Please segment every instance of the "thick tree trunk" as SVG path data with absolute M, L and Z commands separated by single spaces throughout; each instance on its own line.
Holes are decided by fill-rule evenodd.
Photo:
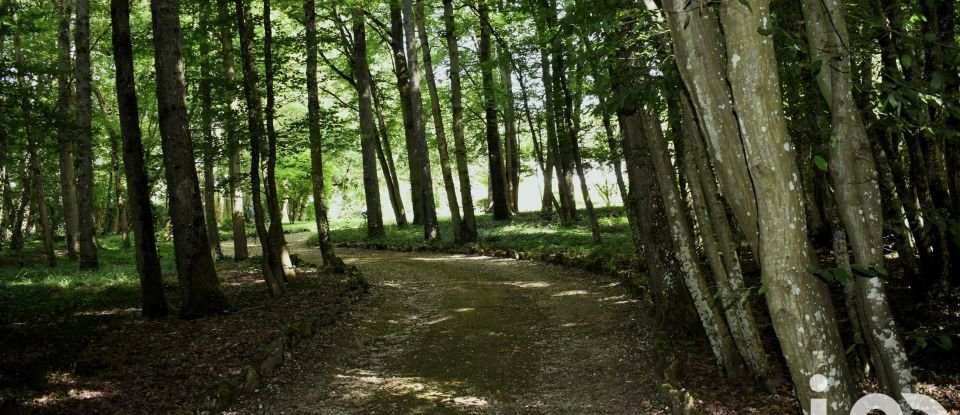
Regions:
M 79 222 L 80 267 L 84 269 L 95 269 L 99 267 L 98 255 L 95 237 L 96 230 L 94 202 L 93 145 L 91 117 L 91 85 L 92 81 L 90 47 L 90 0 L 77 0 L 76 7 L 75 50 L 76 58 L 75 67 L 77 95 L 77 126 L 76 169 Z
M 456 243 L 463 243 L 462 235 L 463 229 L 459 203 L 449 156 L 448 143 L 440 103 L 440 99 L 434 72 L 430 45 L 425 23 L 425 13 L 423 0 L 417 0 L 416 11 L 417 30 L 419 35 L 423 54 L 424 71 L 430 96 L 431 110 L 434 124 L 443 182 L 451 214 L 451 224 L 453 228 L 454 239 Z
M 410 87 L 411 113 L 416 140 L 417 154 L 419 161 L 421 185 L 421 198 L 423 205 L 423 214 L 424 236 L 425 240 L 432 241 L 439 238 L 439 229 L 430 160 L 426 137 L 419 67 L 419 45 L 416 38 L 415 16 L 411 0 L 403 0 L 403 5 L 405 44 L 408 68 L 410 73 Z
M 113 48 L 116 72 L 116 90 L 123 145 L 123 155 L 130 215 L 133 217 L 134 245 L 141 290 L 143 316 L 147 318 L 162 318 L 168 315 L 169 311 L 164 290 L 162 270 L 157 249 L 152 209 L 144 160 L 144 151 L 139 123 L 139 112 L 135 87 L 135 75 L 130 27 L 130 3 L 126 0 L 111 0 L 111 12 Z
M 199 87 L 201 111 L 201 124 L 203 143 L 201 147 L 203 151 L 203 199 L 206 227 L 210 251 L 213 258 L 222 260 L 223 254 L 219 238 L 218 222 L 215 201 L 217 195 L 214 170 L 218 144 L 215 139 L 213 132 L 213 109 L 212 86 L 210 59 L 211 48 L 209 39 L 211 34 L 209 30 L 210 10 L 211 4 L 207 2 L 202 2 L 200 8 L 199 29 L 201 33 L 200 46 L 200 74 Z
M 403 23 L 402 0 L 390 0 L 390 19 L 391 23 L 390 44 L 393 55 L 394 66 L 402 113 L 410 183 L 414 225 L 424 225 L 424 205 L 421 173 L 423 169 L 420 164 L 421 158 L 418 152 L 418 139 L 411 99 L 410 70 L 404 49 L 405 39 Z
M 451 84 L 451 105 L 455 153 L 463 212 L 463 229 L 460 240 L 465 243 L 474 241 L 478 237 L 475 215 L 474 206 L 465 139 L 463 113 L 462 93 L 460 69 L 460 57 L 458 37 L 456 31 L 455 17 L 452 0 L 443 0 L 445 28 L 446 32 L 447 48 L 449 55 L 449 76 Z
M 830 147 L 830 166 L 840 218 L 852 247 L 856 264 L 866 268 L 883 266 L 883 227 L 878 179 L 866 129 L 862 122 L 860 111 L 854 100 L 852 88 L 850 55 L 848 51 L 849 39 L 842 5 L 822 3 L 815 0 L 804 0 L 802 4 L 812 57 L 829 63 L 817 75 L 821 91 L 832 112 L 832 137 L 838 137 Z M 862 320 L 864 335 L 879 382 L 885 393 L 903 399 L 902 394 L 913 391 L 913 379 L 910 366 L 887 300 L 883 282 L 878 278 L 858 278 L 852 283 L 857 303 L 866 317 Z
M 480 47 L 479 56 L 481 68 L 486 126 L 486 136 L 488 155 L 490 189 L 492 193 L 493 216 L 495 220 L 509 220 L 511 216 L 507 198 L 506 178 L 503 170 L 504 166 L 500 142 L 498 115 L 493 72 L 493 61 L 491 55 L 491 38 L 492 32 L 489 21 L 489 11 L 485 0 L 480 0 L 478 5 L 480 17 Z
M 352 28 L 354 40 L 353 61 L 359 104 L 361 149 L 363 161 L 363 177 L 366 205 L 367 233 L 370 238 L 386 235 L 383 223 L 377 174 L 377 163 L 375 147 L 376 135 L 376 129 L 373 110 L 371 80 L 367 54 L 367 47 L 364 11 L 359 6 L 352 10 Z
M 223 312 L 228 306 L 227 301 L 221 290 L 213 260 L 207 250 L 209 245 L 205 231 L 205 224 L 186 105 L 186 90 L 181 45 L 181 33 L 177 0 L 151 0 L 154 41 L 158 107 L 164 164 L 169 199 L 170 215 L 173 228 L 175 254 L 183 304 L 180 313 L 183 318 L 193 318 Z
M 319 85 L 317 72 L 318 60 L 318 48 L 316 10 L 315 0 L 304 0 L 305 23 L 307 56 L 306 73 L 308 101 L 308 124 L 310 138 L 311 158 L 311 171 L 312 187 L 319 245 L 325 268 L 339 272 L 345 271 L 345 265 L 336 254 L 331 240 L 325 189 L 323 151 L 323 140 L 320 119 Z
M 70 29 L 71 8 L 66 0 L 59 0 L 58 7 L 60 16 L 58 36 L 58 69 L 57 80 L 58 88 L 57 111 L 62 117 L 58 125 L 57 137 L 59 154 L 60 188 L 62 201 L 66 249 L 69 260 L 73 261 L 78 259 L 79 212 L 77 204 L 76 181 L 74 158 L 74 120 L 70 120 L 72 95 L 70 81 L 70 75 L 72 71 Z
M 273 296 L 283 296 L 286 292 L 282 263 L 279 255 L 279 251 L 269 233 L 266 224 L 267 216 L 262 199 L 263 195 L 261 179 L 263 166 L 261 155 L 265 146 L 263 141 L 266 137 L 259 86 L 253 43 L 254 34 L 252 13 L 248 4 L 242 0 L 235 1 L 237 27 L 240 34 L 240 47 L 244 84 L 243 88 L 246 102 L 251 157 L 250 176 L 256 230 L 262 249 L 262 270 L 266 282 Z
M 274 89 L 275 67 L 273 61 L 273 49 L 271 11 L 271 0 L 264 0 L 264 55 L 266 98 L 266 128 L 268 143 L 268 151 L 266 159 L 265 191 L 270 222 L 269 234 L 272 241 L 271 247 L 275 250 L 282 266 L 283 277 L 288 280 L 296 277 L 296 271 L 286 243 L 283 228 L 283 217 L 276 180 L 277 148 L 278 137 L 275 128 L 275 93 Z
M 238 107 L 235 90 L 235 63 L 232 32 L 233 20 L 230 16 L 228 0 L 217 0 L 219 34 L 224 70 L 224 78 L 227 84 L 223 91 L 225 99 L 224 112 L 224 134 L 226 138 L 226 147 L 228 154 L 228 180 L 232 222 L 234 253 L 234 260 L 239 261 L 248 258 L 244 195 L 243 176 L 240 155 L 241 148 L 236 109 Z
M 24 123 L 24 133 L 28 150 L 28 159 L 26 163 L 29 173 L 29 179 L 32 185 L 31 190 L 37 207 L 43 243 L 43 251 L 47 259 L 48 266 L 53 267 L 57 265 L 56 255 L 54 249 L 53 231 L 51 227 L 49 210 L 43 186 L 43 173 L 40 159 L 39 146 L 34 135 L 30 92 L 25 77 L 26 70 L 21 45 L 20 29 L 19 24 L 15 31 L 13 40 L 17 71 L 17 81 L 20 98 L 20 107 Z M 14 13 L 13 17 L 15 26 L 18 22 L 18 14 Z
M 546 125 L 547 137 L 545 145 L 546 159 L 546 165 L 544 181 L 545 190 L 543 195 L 541 211 L 544 216 L 552 216 L 556 201 L 553 195 L 553 180 L 555 169 L 559 174 L 557 158 L 557 134 L 555 114 L 552 109 L 554 98 L 552 87 L 552 75 L 549 55 L 546 47 L 541 47 L 540 56 L 542 81 L 544 85 L 544 116 Z M 558 190 L 564 186 L 564 181 L 559 179 L 561 177 L 558 173 Z M 564 211 L 561 210 L 561 221 L 568 221 L 564 217 Z
M 808 271 L 815 262 L 807 235 L 798 171 L 783 112 L 773 40 L 761 33 L 770 29 L 769 0 L 754 0 L 749 6 L 738 3 L 728 3 L 719 8 L 727 55 L 727 69 L 729 84 L 737 114 L 742 141 L 725 144 L 732 146 L 742 143 L 754 190 L 760 240 L 759 259 L 770 314 L 802 408 L 809 412 L 812 398 L 825 398 L 831 403 L 830 414 L 848 413 L 852 405 L 852 384 L 835 316 L 825 285 Z M 828 377 L 828 390 L 823 392 L 810 390 L 811 377 L 819 374 Z

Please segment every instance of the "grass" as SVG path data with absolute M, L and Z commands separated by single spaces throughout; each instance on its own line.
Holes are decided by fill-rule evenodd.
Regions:
M 77 261 L 66 261 L 63 246 L 58 247 L 59 258 L 58 266 L 53 268 L 47 266 L 41 255 L 39 241 L 29 241 L 24 249 L 25 266 L 21 267 L 11 251 L 7 250 L 0 252 L 0 323 L 30 319 L 43 319 L 55 315 L 63 315 L 77 312 L 138 307 L 140 300 L 139 282 L 134 253 L 132 248 L 125 249 L 121 247 L 121 241 L 118 236 L 99 237 L 100 248 L 99 253 L 100 269 L 91 271 L 79 269 Z M 161 263 L 168 286 L 175 284 L 172 244 L 160 242 Z
M 599 268 L 603 270 L 615 270 L 632 261 L 634 252 L 628 221 L 622 208 L 604 208 L 597 210 L 601 227 L 602 241 L 598 244 L 593 242 L 590 229 L 585 217 L 573 227 L 561 227 L 556 220 L 546 220 L 537 212 L 526 212 L 514 215 L 511 221 L 494 221 L 490 215 L 477 216 L 479 236 L 478 240 L 466 247 L 482 251 L 512 251 L 526 256 L 561 255 L 568 258 L 580 258 L 599 263 Z M 339 243 L 376 245 L 394 249 L 410 249 L 425 248 L 441 250 L 457 250 L 461 248 L 454 244 L 451 222 L 449 218 L 441 218 L 441 236 L 438 241 L 424 242 L 422 226 L 409 225 L 405 227 L 387 226 L 385 237 L 367 238 L 365 221 L 360 220 L 334 222 L 332 228 L 332 239 Z M 316 243 L 316 234 L 311 241 Z

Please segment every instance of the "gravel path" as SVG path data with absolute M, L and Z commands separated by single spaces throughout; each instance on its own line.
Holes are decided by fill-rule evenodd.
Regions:
M 294 356 L 267 385 L 244 399 L 234 410 L 236 414 L 475 414 L 624 414 L 660 412 L 655 398 L 646 332 L 650 324 L 627 291 L 612 279 L 568 269 L 528 262 L 471 256 L 341 249 L 340 253 L 348 263 L 358 266 L 371 282 L 371 294 L 341 323 L 294 351 Z M 290 237 L 291 250 L 308 262 L 320 260 L 315 250 L 305 247 L 304 237 Z

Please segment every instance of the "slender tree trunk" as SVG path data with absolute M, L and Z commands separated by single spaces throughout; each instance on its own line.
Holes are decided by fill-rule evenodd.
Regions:
M 574 164 L 580 184 L 583 199 L 588 215 L 592 236 L 594 243 L 601 243 L 601 234 L 600 227 L 589 192 L 589 186 L 586 181 L 585 172 L 580 151 L 579 137 L 580 127 L 580 116 L 582 80 L 583 75 L 581 68 L 577 68 L 575 85 L 577 90 L 578 98 L 574 99 L 566 81 L 565 75 L 561 85 L 564 85 L 563 92 L 565 99 L 565 118 L 569 120 L 570 142 Z
M 474 241 L 478 237 L 475 215 L 474 206 L 465 139 L 463 114 L 462 91 L 461 83 L 459 43 L 456 31 L 455 15 L 452 0 L 443 0 L 445 29 L 449 59 L 449 76 L 451 84 L 451 105 L 455 153 L 463 213 L 463 229 L 460 240 L 465 243 Z
M 308 113 L 311 154 L 311 170 L 312 186 L 319 245 L 325 268 L 342 272 L 346 270 L 343 262 L 336 254 L 331 240 L 325 189 L 323 151 L 323 140 L 320 122 L 320 114 L 319 87 L 317 71 L 318 61 L 318 44 L 315 0 L 304 0 L 307 59 L 306 71 L 308 102 Z
M 393 53 L 394 69 L 397 80 L 397 86 L 399 93 L 404 128 L 411 193 L 412 207 L 414 215 L 412 224 L 417 225 L 424 225 L 424 205 L 421 173 L 423 169 L 420 164 L 421 158 L 418 152 L 418 138 L 411 98 L 411 86 L 410 81 L 411 73 L 404 48 L 405 42 L 402 8 L 402 0 L 390 0 L 390 17 L 391 22 L 390 45 Z
M 79 223 L 80 267 L 84 269 L 95 269 L 99 267 L 98 255 L 95 237 L 96 230 L 94 202 L 93 147 L 91 115 L 91 86 L 92 82 L 90 48 L 90 0 L 76 0 L 75 52 L 76 56 L 75 69 L 77 88 L 77 125 L 76 170 L 77 182 L 76 187 L 78 199 Z
M 512 212 L 519 212 L 519 195 L 518 190 L 520 177 L 519 172 L 519 149 L 515 103 L 513 92 L 512 59 L 511 52 L 507 46 L 501 42 L 497 55 L 499 65 L 500 85 L 502 90 L 503 102 L 504 148 L 504 161 L 508 198 L 508 203 Z
M 173 228 L 175 254 L 183 304 L 180 313 L 182 318 L 193 318 L 223 312 L 228 306 L 227 301 L 221 290 L 213 260 L 207 250 L 209 244 L 206 238 L 204 217 L 186 106 L 186 89 L 181 44 L 178 0 L 151 0 L 155 54 L 158 108 L 166 179 L 169 196 L 170 215 Z
M 59 0 L 58 7 L 60 16 L 58 36 L 58 67 L 57 80 L 58 88 L 57 111 L 62 117 L 58 125 L 57 137 L 59 154 L 60 186 L 62 200 L 66 249 L 69 260 L 73 261 L 78 259 L 79 212 L 77 204 L 76 179 L 74 161 L 74 120 L 70 120 L 72 95 L 70 81 L 70 75 L 72 71 L 70 29 L 70 23 L 72 10 L 66 0 Z
M 22 193 L 20 197 L 19 203 L 13 213 L 11 236 L 11 248 L 16 254 L 19 266 L 24 266 L 22 251 L 24 247 L 24 223 L 29 215 L 31 199 L 33 193 L 31 181 L 29 178 L 29 172 L 26 168 L 21 171 L 20 185 L 22 189 Z
M 366 212 L 368 237 L 376 237 L 385 235 L 385 230 L 383 224 L 376 166 L 377 161 L 375 151 L 376 131 L 373 110 L 371 81 L 367 53 L 367 43 L 363 8 L 357 7 L 352 10 L 352 26 L 354 41 L 353 62 L 359 101 L 361 148 L 363 160 L 363 177 L 367 210 Z
M 263 112 L 259 89 L 259 82 L 254 53 L 253 40 L 254 34 L 252 13 L 249 4 L 242 0 L 235 0 L 237 27 L 240 34 L 240 46 L 244 85 L 244 93 L 247 105 L 247 116 L 249 133 L 251 158 L 250 175 L 255 224 L 262 249 L 262 270 L 266 282 L 273 296 L 283 296 L 286 292 L 282 263 L 279 256 L 279 252 L 267 229 L 267 216 L 262 199 L 263 193 L 261 180 L 263 165 L 261 155 L 265 147 L 263 141 L 267 134 L 264 128 Z
M 434 71 L 429 40 L 425 25 L 424 4 L 423 0 L 417 0 L 416 9 L 416 18 L 417 28 L 423 52 L 424 70 L 430 96 L 431 110 L 434 124 L 443 182 L 451 214 L 451 224 L 453 228 L 454 239 L 456 243 L 462 243 L 462 236 L 463 228 L 459 203 L 449 156 L 448 144 Z
M 138 273 L 140 281 L 143 316 L 147 318 L 162 318 L 168 315 L 169 311 L 163 285 L 162 270 L 157 249 L 152 209 L 144 160 L 144 153 L 139 122 L 139 112 L 135 87 L 135 75 L 130 27 L 130 3 L 126 0 L 111 0 L 111 12 L 113 47 L 116 72 L 116 90 L 123 145 L 123 155 L 130 214 L 133 218 L 134 241 Z
M 17 81 L 20 98 L 20 107 L 24 123 L 24 133 L 28 150 L 28 159 L 26 163 L 30 173 L 28 177 L 32 184 L 31 189 L 37 208 L 40 224 L 40 230 L 43 240 L 43 249 L 49 267 L 55 267 L 57 263 L 54 247 L 53 233 L 50 222 L 48 207 L 43 186 L 43 173 L 40 160 L 39 145 L 36 141 L 33 130 L 33 123 L 30 93 L 25 77 L 26 69 L 24 65 L 23 54 L 21 46 L 20 28 L 18 22 L 18 13 L 13 14 L 14 23 L 17 27 L 14 32 L 14 45 L 17 70 Z
M 411 113 L 416 139 L 417 155 L 419 159 L 421 186 L 421 198 L 423 206 L 423 214 L 424 236 L 425 240 L 432 241 L 439 238 L 439 226 L 437 217 L 430 158 L 426 137 L 419 67 L 419 47 L 416 37 L 415 17 L 411 0 L 403 0 L 403 20 L 407 61 L 410 77 L 410 87 Z
M 222 259 L 223 255 L 220 242 L 216 206 L 216 187 L 214 169 L 218 144 L 215 139 L 213 132 L 213 110 L 212 85 L 210 61 L 211 46 L 209 39 L 210 32 L 209 25 L 211 4 L 207 2 L 202 2 L 200 8 L 199 29 L 201 33 L 200 48 L 200 74 L 199 87 L 201 110 L 201 125 L 203 140 L 203 177 L 204 181 L 203 194 L 205 220 L 210 252 L 213 258 Z
M 228 154 L 228 180 L 233 234 L 234 256 L 235 261 L 243 260 L 249 257 L 247 241 L 244 195 L 243 177 L 240 154 L 241 148 L 236 109 L 238 105 L 235 90 L 235 61 L 233 43 L 233 34 L 231 29 L 234 25 L 229 10 L 228 0 L 217 0 L 219 33 L 224 70 L 224 78 L 227 85 L 223 91 L 225 99 L 224 112 L 224 134 L 226 138 L 226 147 Z
M 480 17 L 480 49 L 479 54 L 482 76 L 484 103 L 486 124 L 486 136 L 488 155 L 490 182 L 490 188 L 492 193 L 493 215 L 495 220 L 509 220 L 511 216 L 507 199 L 507 189 L 503 167 L 503 156 L 501 152 L 497 105 L 494 83 L 493 68 L 493 61 L 491 55 L 491 38 L 492 32 L 489 21 L 489 11 L 485 0 L 480 0 L 478 5 Z
M 272 240 L 271 247 L 275 250 L 282 266 L 282 276 L 288 280 L 296 277 L 296 270 L 291 258 L 285 239 L 279 193 L 276 181 L 277 147 L 278 138 L 275 129 L 275 93 L 274 89 L 275 67 L 273 60 L 273 50 L 271 11 L 271 0 L 264 0 L 264 54 L 266 97 L 266 127 L 268 143 L 268 151 L 266 160 L 265 190 L 270 221 L 269 235 Z
M 542 81 L 545 89 L 544 94 L 544 115 L 547 133 L 546 150 L 545 189 L 543 197 L 541 211 L 544 216 L 552 216 L 555 200 L 553 193 L 553 179 L 555 168 L 558 173 L 558 190 L 564 186 L 564 182 L 560 178 L 557 153 L 557 134 L 555 114 L 553 110 L 554 95 L 552 88 L 552 75 L 549 55 L 545 47 L 541 47 L 540 56 Z M 561 210 L 561 222 L 565 221 L 564 216 L 564 211 Z
M 397 226 L 403 227 L 408 224 L 402 198 L 394 160 L 393 156 L 389 130 L 386 123 L 379 90 L 373 77 L 371 75 L 371 84 L 375 113 L 377 121 L 377 143 L 376 141 L 377 154 L 388 190 L 388 195 L 395 215 Z
M 853 97 L 848 35 L 843 8 L 839 5 L 804 0 L 802 4 L 812 57 L 831 63 L 818 72 L 820 89 L 833 113 L 831 137 L 841 137 L 830 146 L 830 171 L 833 181 L 839 214 L 853 251 L 856 264 L 867 268 L 883 266 L 883 226 L 878 178 L 866 130 Z M 886 394 L 903 399 L 902 394 L 913 391 L 913 379 L 910 366 L 887 300 L 883 282 L 878 278 L 856 278 L 853 284 L 857 305 L 864 309 L 863 330 L 880 385 Z

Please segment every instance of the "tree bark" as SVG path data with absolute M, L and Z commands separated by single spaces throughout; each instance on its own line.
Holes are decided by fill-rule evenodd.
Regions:
M 192 141 L 186 107 L 186 90 L 181 45 L 181 33 L 177 0 L 151 0 L 154 41 L 158 107 L 164 164 L 169 199 L 170 215 L 173 228 L 175 254 L 183 304 L 180 313 L 182 318 L 194 318 L 222 312 L 228 307 L 227 301 L 221 290 L 213 260 L 207 251 L 208 245 Z
M 492 194 L 493 218 L 500 221 L 509 220 L 511 215 L 507 199 L 507 193 L 506 178 L 503 170 L 504 166 L 500 142 L 498 115 L 493 72 L 493 61 L 491 55 L 491 29 L 489 21 L 489 11 L 485 0 L 480 0 L 478 4 L 480 19 L 480 47 L 479 56 L 481 68 L 486 126 L 486 137 L 488 154 L 490 190 Z
M 394 69 L 396 77 L 402 113 L 410 183 L 414 225 L 424 225 L 424 206 L 421 174 L 423 170 L 418 146 L 418 134 L 416 128 L 411 98 L 411 73 L 404 48 L 405 42 L 402 7 L 402 0 L 390 0 L 391 33 L 390 38 L 390 45 L 393 53 Z
M 882 266 L 884 249 L 882 211 L 877 173 L 866 130 L 853 95 L 848 34 L 842 5 L 822 3 L 815 0 L 804 0 L 802 4 L 811 56 L 826 63 L 817 76 L 821 92 L 832 112 L 832 135 L 835 139 L 830 147 L 830 173 L 833 181 L 840 218 L 852 247 L 856 264 L 866 268 Z M 857 303 L 866 317 L 861 322 L 873 365 L 883 392 L 904 402 L 903 394 L 913 391 L 913 379 L 910 365 L 887 301 L 884 284 L 879 278 L 858 278 L 852 283 Z M 841 254 L 846 255 L 846 245 Z
M 209 25 L 211 3 L 203 2 L 200 7 L 199 29 L 201 33 L 200 46 L 200 73 L 199 88 L 201 111 L 201 125 L 203 140 L 203 179 L 204 183 L 203 192 L 203 199 L 206 227 L 210 251 L 213 258 L 222 260 L 223 254 L 220 242 L 216 206 L 216 195 L 217 195 L 214 170 L 218 144 L 213 133 L 213 106 L 210 55 L 211 51 Z
M 169 312 L 163 284 L 162 270 L 157 249 L 152 209 L 144 160 L 144 151 L 139 123 L 139 111 L 135 87 L 135 74 L 130 27 L 130 2 L 126 0 L 111 0 L 111 12 L 113 49 L 116 72 L 116 90 L 123 145 L 123 155 L 130 215 L 133 217 L 134 245 L 141 291 L 142 313 L 145 318 L 162 318 L 168 316 Z
M 367 53 L 367 45 L 364 12 L 362 8 L 358 7 L 352 9 L 352 28 L 354 40 L 353 61 L 359 104 L 361 149 L 363 161 L 363 176 L 366 204 L 367 233 L 370 238 L 386 235 L 383 224 L 376 164 L 377 162 L 375 151 L 376 131 L 373 110 L 371 81 Z
M 70 29 L 70 23 L 72 10 L 66 0 L 59 0 L 58 5 L 58 11 L 60 15 L 58 34 L 58 67 L 57 80 L 58 88 L 57 111 L 61 117 L 58 125 L 57 138 L 59 154 L 60 186 L 63 210 L 66 249 L 69 260 L 73 261 L 78 259 L 79 246 L 79 212 L 77 203 L 76 182 L 74 159 L 74 120 L 70 120 L 72 95 L 70 81 L 70 75 L 72 71 Z
M 384 111 L 382 105 L 380 92 L 373 77 L 371 75 L 371 86 L 375 113 L 377 121 L 377 140 L 376 144 L 377 154 L 388 190 L 388 196 L 395 215 L 397 226 L 402 227 L 408 224 L 402 198 L 393 155 L 389 129 L 385 121 Z
M 229 11 L 228 0 L 217 0 L 219 34 L 223 59 L 224 78 L 227 84 L 223 91 L 225 96 L 224 117 L 224 132 L 228 154 L 228 174 L 233 236 L 234 252 L 234 261 L 240 261 L 248 258 L 248 254 L 244 196 L 243 185 L 243 176 L 240 155 L 241 146 L 239 139 L 236 109 L 238 105 L 234 88 L 235 82 L 235 61 L 233 45 L 232 22 Z
M 315 0 L 304 0 L 305 24 L 307 55 L 306 76 L 307 82 L 309 131 L 311 152 L 311 171 L 312 187 L 319 245 L 325 268 L 341 272 L 345 271 L 345 266 L 343 262 L 336 254 L 331 240 L 325 189 L 323 151 L 323 140 L 320 119 L 319 85 L 317 73 L 318 59 L 318 44 Z
M 76 0 L 75 51 L 76 56 L 75 69 L 77 88 L 77 124 L 76 171 L 80 238 L 80 268 L 85 269 L 95 269 L 99 267 L 98 255 L 95 237 L 96 230 L 94 202 L 93 146 L 91 116 L 91 85 L 92 81 L 90 47 L 90 0 Z
M 451 84 L 451 105 L 455 153 L 463 212 L 463 230 L 461 235 L 462 243 L 473 242 L 478 237 L 475 215 L 474 206 L 465 139 L 463 114 L 462 91 L 461 83 L 459 43 L 457 34 L 454 10 L 452 0 L 443 0 L 445 29 L 449 59 L 449 76 Z
M 417 0 L 416 13 L 417 28 L 423 52 L 424 71 L 430 96 L 431 110 L 434 124 L 443 182 L 451 214 L 451 225 L 453 229 L 455 243 L 462 243 L 462 236 L 463 228 L 458 198 L 449 157 L 448 144 L 434 71 L 429 40 L 425 24 L 424 0 Z
M 502 90 L 503 100 L 504 154 L 504 163 L 508 197 L 508 203 L 512 212 L 519 212 L 519 195 L 518 190 L 520 177 L 519 172 L 519 149 L 515 103 L 513 92 L 512 65 L 512 59 L 511 52 L 505 43 L 501 43 L 498 48 L 497 59 L 499 64 L 500 86 Z
M 264 0 L 264 55 L 266 98 L 266 128 L 268 143 L 268 150 L 266 160 L 265 191 L 270 222 L 269 234 L 272 241 L 271 247 L 275 250 L 282 266 L 282 276 L 288 280 L 296 277 L 296 270 L 291 258 L 285 239 L 283 228 L 282 212 L 276 180 L 277 148 L 278 137 L 275 128 L 275 93 L 274 89 L 275 67 L 273 60 L 273 44 L 272 35 L 271 0 Z
M 565 98 L 565 112 L 564 116 L 568 121 L 568 126 L 571 150 L 571 154 L 579 181 L 583 200 L 587 212 L 592 234 L 593 243 L 601 243 L 601 234 L 600 227 L 589 192 L 589 186 L 586 181 L 585 172 L 580 151 L 579 135 L 580 129 L 580 110 L 582 98 L 580 90 L 582 86 L 582 68 L 577 68 L 575 75 L 575 86 L 578 94 L 578 98 L 574 98 L 567 83 L 564 74 L 561 79 L 561 85 L 563 85 L 563 94 Z
M 262 249 L 262 272 L 272 296 L 281 296 L 286 294 L 286 289 L 282 263 L 280 259 L 279 250 L 267 229 L 267 213 L 264 209 L 262 183 L 261 183 L 263 164 L 261 155 L 266 147 L 263 142 L 267 135 L 264 126 L 263 111 L 258 84 L 259 82 L 254 53 L 253 40 L 254 34 L 252 13 L 249 4 L 242 0 L 235 0 L 237 28 L 240 35 L 240 46 L 244 85 L 243 89 L 246 100 L 251 159 L 250 176 L 255 224 Z
M 564 182 L 560 178 L 558 162 L 557 134 L 555 114 L 553 110 L 554 95 L 552 88 L 552 75 L 549 55 L 546 47 L 541 47 L 540 51 L 541 73 L 544 90 L 544 116 L 546 124 L 547 138 L 545 145 L 546 149 L 546 165 L 544 182 L 545 190 L 543 195 L 541 212 L 545 216 L 551 216 L 556 202 L 553 193 L 553 181 L 554 173 L 556 169 L 558 180 L 558 189 L 564 186 Z M 564 216 L 564 211 L 561 210 L 561 222 L 565 221 Z
M 439 239 L 439 227 L 437 215 L 428 145 L 426 139 L 425 124 L 419 67 L 419 47 L 416 38 L 416 19 L 413 9 L 412 0 L 403 0 L 403 20 L 407 61 L 410 77 L 410 87 L 411 113 L 416 140 L 417 154 L 419 161 L 421 185 L 421 198 L 423 206 L 424 239 L 428 241 Z

